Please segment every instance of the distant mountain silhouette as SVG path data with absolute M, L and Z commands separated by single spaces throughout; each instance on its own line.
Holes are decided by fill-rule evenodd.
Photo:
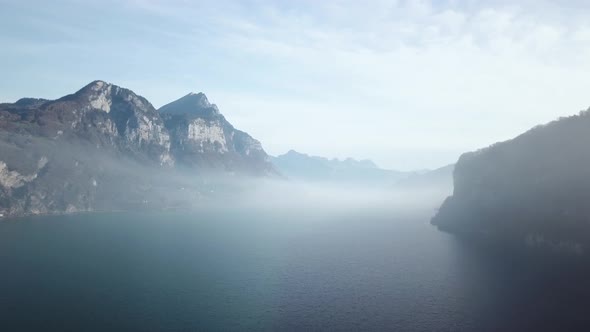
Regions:
M 407 176 L 412 173 L 391 170 L 381 169 L 373 162 L 369 160 L 361 160 L 359 161 L 349 158 L 343 160 L 312 156 L 291 150 L 284 154 L 273 158 L 272 161 L 281 173 L 291 179 L 295 180 L 319 182 L 346 183 L 368 184 L 375 185 L 390 186 L 399 180 Z
M 449 165 L 432 170 L 428 170 L 414 173 L 400 180 L 396 183 L 396 187 L 400 189 L 412 188 L 415 189 L 436 187 L 437 188 L 445 188 L 452 189 L 453 183 L 453 176 L 454 164 Z

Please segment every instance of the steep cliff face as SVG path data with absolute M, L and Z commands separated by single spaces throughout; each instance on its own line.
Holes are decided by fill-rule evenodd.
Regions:
M 455 166 L 453 195 L 447 198 L 431 222 L 441 229 L 530 247 L 542 247 L 579 253 L 588 250 L 590 243 L 590 171 L 590 111 L 585 111 L 576 116 L 560 119 L 543 126 L 539 126 L 509 141 L 499 143 L 484 149 L 462 155 Z
M 24 98 L 14 103 L 0 104 L 0 214 L 4 216 L 32 214 L 121 209 L 170 206 L 181 200 L 193 200 L 201 195 L 195 176 L 207 168 L 220 173 L 227 172 L 261 175 L 275 174 L 259 142 L 229 124 L 214 105 L 209 104 L 204 95 L 191 95 L 181 101 L 190 102 L 181 109 L 172 102 L 164 117 L 144 98 L 127 89 L 101 81 L 94 81 L 75 93 L 56 100 Z M 175 197 L 172 192 L 190 187 L 188 181 L 195 185 L 192 192 L 184 191 Z M 179 169 L 188 170 L 187 177 L 178 177 Z
M 12 215 L 84 211 L 96 209 L 114 209 L 124 207 L 118 204 L 126 194 L 123 186 L 127 185 L 129 198 L 138 183 L 133 183 L 131 175 L 120 179 L 127 172 L 114 166 L 123 160 L 134 161 L 157 168 L 173 166 L 174 161 L 170 153 L 170 142 L 169 135 L 158 113 L 148 101 L 129 90 L 101 81 L 94 81 L 75 93 L 53 101 L 33 98 L 24 98 L 13 104 L 0 104 L 0 214 Z M 139 196 L 131 199 L 139 201 Z M 110 181 L 116 178 L 120 181 Z
M 56 132 L 49 134 L 56 135 L 68 135 L 87 140 L 103 147 L 114 147 L 123 152 L 132 155 L 136 158 L 145 159 L 164 165 L 173 165 L 174 161 L 170 153 L 170 138 L 161 118 L 155 108 L 144 98 L 135 94 L 131 91 L 102 81 L 94 81 L 74 94 L 66 96 L 55 101 L 43 104 L 39 110 L 38 115 L 40 123 L 54 123 Z
M 234 128 L 219 111 L 216 105 L 210 103 L 203 93 L 191 93 L 179 99 L 160 108 L 159 110 L 171 135 L 171 151 L 180 164 L 190 167 L 195 167 L 201 171 L 214 170 L 222 170 L 239 173 L 259 175 L 270 175 L 277 174 L 266 153 L 259 142 L 246 133 Z

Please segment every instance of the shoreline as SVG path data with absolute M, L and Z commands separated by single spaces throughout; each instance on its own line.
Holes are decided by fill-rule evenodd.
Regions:
M 138 210 L 139 209 L 124 209 L 102 210 L 97 210 L 75 211 L 70 212 L 64 211 L 51 212 L 39 213 L 31 213 L 15 215 L 8 215 L 0 216 L 0 223 L 11 222 L 19 222 L 27 218 L 35 218 L 64 216 L 85 215 L 116 213 L 144 212 L 159 212 L 177 210 L 190 210 L 198 207 L 166 207 L 164 208 L 158 208 Z

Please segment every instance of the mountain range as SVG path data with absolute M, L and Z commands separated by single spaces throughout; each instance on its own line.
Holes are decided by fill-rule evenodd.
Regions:
M 312 156 L 292 150 L 276 157 L 271 157 L 271 161 L 282 174 L 291 179 L 301 181 L 331 183 L 342 183 L 390 186 L 400 179 L 408 176 L 409 172 L 405 172 L 382 169 L 370 160 L 362 160 L 358 161 L 351 158 L 340 160 L 335 158 L 331 159 L 317 156 Z
M 203 93 L 190 93 L 157 109 L 146 99 L 123 87 L 97 80 L 70 94 L 55 100 L 36 98 L 23 98 L 13 103 L 0 103 L 0 217 L 38 214 L 188 207 L 218 195 L 226 198 L 236 191 L 237 179 L 246 177 L 284 179 L 315 183 L 388 188 L 421 188 L 430 184 L 450 184 L 452 167 L 433 171 L 409 172 L 381 169 L 371 160 L 331 159 L 303 154 L 292 150 L 280 156 L 272 157 L 265 152 L 260 142 L 244 132 L 233 127 Z
M 149 101 L 130 90 L 102 81 L 94 81 L 76 92 L 55 100 L 24 98 L 14 103 L 0 103 L 0 214 L 6 216 L 15 215 L 121 209 L 140 204 L 150 204 L 162 207 L 168 206 L 178 198 L 164 197 L 155 189 L 164 186 L 176 188 L 186 188 L 186 179 L 175 181 L 173 174 L 187 174 L 193 176 L 220 172 L 232 175 L 265 176 L 279 176 L 259 142 L 244 132 L 236 129 L 222 116 L 216 105 L 210 103 L 203 93 L 191 93 L 156 110 Z M 192 193 L 198 197 L 202 193 L 197 190 Z M 178 195 L 188 200 L 189 194 Z

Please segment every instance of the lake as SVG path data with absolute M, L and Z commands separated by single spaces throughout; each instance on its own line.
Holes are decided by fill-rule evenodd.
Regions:
M 445 331 L 520 330 L 538 328 L 576 328 L 588 323 L 585 307 L 590 301 L 589 288 L 575 283 L 588 279 L 551 269 L 495 256 L 439 231 L 428 223 L 433 209 L 372 207 L 329 211 L 302 208 L 284 209 L 240 207 L 142 213 L 106 213 L 24 218 L 0 223 L 0 331 L 93 331 L 124 330 L 135 331 L 352 330 Z

